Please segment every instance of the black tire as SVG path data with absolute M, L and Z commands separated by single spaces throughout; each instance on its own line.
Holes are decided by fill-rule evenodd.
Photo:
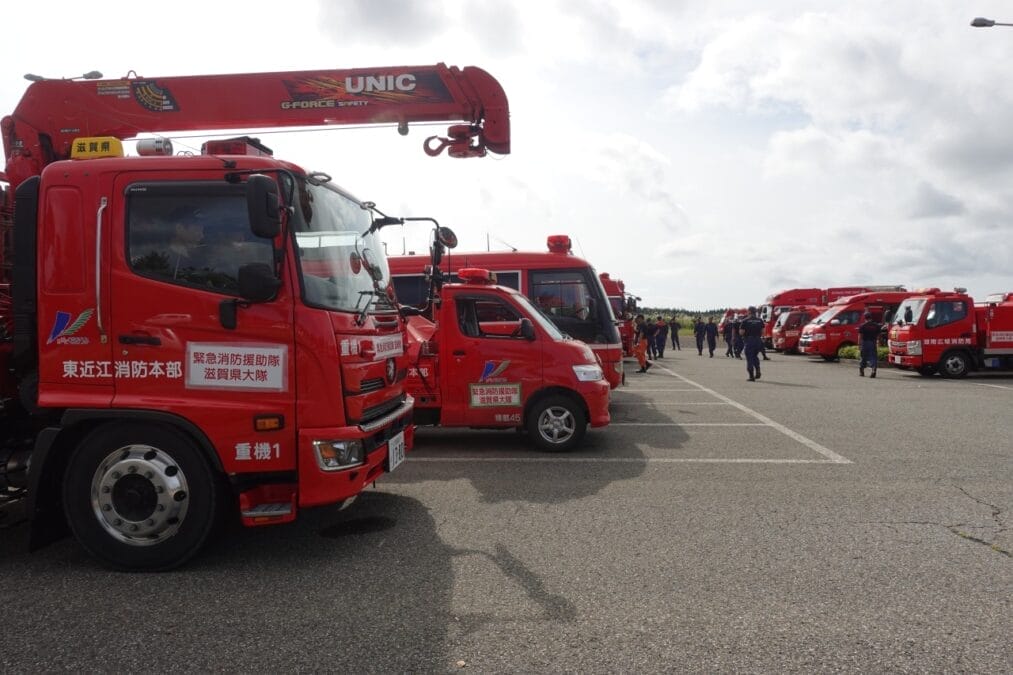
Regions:
M 530 438 L 539 449 L 548 452 L 567 452 L 580 443 L 587 429 L 587 419 L 581 404 L 571 397 L 564 395 L 550 395 L 538 400 L 528 413 L 526 425 Z
M 219 482 L 207 460 L 193 441 L 179 431 L 166 427 L 128 423 L 107 425 L 94 430 L 75 449 L 68 463 L 63 483 L 63 501 L 68 524 L 79 542 L 91 554 L 113 568 L 129 571 L 165 571 L 182 565 L 200 550 L 217 523 L 222 495 Z
M 959 351 L 953 351 L 945 354 L 938 364 L 938 371 L 943 377 L 951 379 L 958 379 L 966 376 L 970 368 L 970 363 L 966 353 Z

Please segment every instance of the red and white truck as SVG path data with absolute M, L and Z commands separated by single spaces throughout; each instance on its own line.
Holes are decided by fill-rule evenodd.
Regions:
M 134 156 L 126 156 L 121 141 L 144 133 L 383 122 L 406 130 L 410 121 L 462 120 L 445 139 L 427 139 L 425 151 L 461 157 L 510 152 L 507 101 L 496 80 L 479 69 L 436 66 L 106 80 L 45 80 L 32 83 L 14 112 L 0 123 L 7 158 L 3 250 L 9 295 L 0 296 L 0 427 L 0 524 L 26 519 L 31 549 L 71 531 L 88 551 L 114 568 L 157 571 L 181 565 L 200 549 L 221 516 L 231 513 L 249 527 L 295 520 L 300 508 L 345 502 L 402 461 L 413 442 L 413 400 L 406 390 L 405 325 L 397 310 L 382 244 L 372 228 L 374 206 L 333 185 L 330 177 L 277 158 L 254 138 L 208 141 L 200 154 L 173 155 L 167 138 L 142 139 Z
M 479 268 L 462 268 L 454 276 L 458 281 L 446 283 L 439 266 L 445 250 L 457 244 L 451 230 L 436 226 L 432 246 L 432 264 L 428 269 L 430 293 L 424 306 L 401 306 L 401 313 L 408 317 L 408 352 L 410 365 L 405 387 L 415 401 L 415 423 L 423 425 L 496 429 L 516 429 L 528 432 L 528 438 L 540 449 L 553 452 L 568 451 L 579 444 L 588 428 L 608 425 L 610 386 L 593 351 L 584 343 L 564 335 L 531 301 L 517 290 L 496 284 L 496 274 Z
M 562 332 L 589 345 L 600 361 L 608 381 L 613 388 L 620 386 L 623 379 L 623 349 L 614 315 L 598 274 L 589 262 L 573 255 L 570 237 L 566 235 L 552 235 L 547 238 L 547 252 L 461 252 L 447 253 L 446 269 L 478 268 L 496 272 L 498 284 L 519 290 L 540 308 Z M 430 287 L 424 269 L 431 264 L 429 257 L 424 255 L 390 256 L 390 268 L 399 301 L 405 304 L 418 305 L 424 302 Z
M 802 330 L 798 345 L 799 351 L 804 354 L 821 357 L 825 360 L 830 361 L 838 359 L 842 349 L 849 346 L 855 346 L 859 344 L 858 328 L 864 321 L 864 312 L 870 312 L 874 320 L 881 323 L 887 323 L 892 319 L 899 305 L 915 293 L 907 291 L 877 291 L 866 293 L 862 293 L 838 299 L 830 304 L 826 310 L 811 320 Z
M 777 351 L 785 353 L 792 353 L 797 352 L 802 329 L 806 325 L 815 317 L 825 311 L 828 307 L 822 306 L 813 306 L 800 305 L 791 308 L 778 314 L 773 326 L 772 333 L 773 348 Z
M 995 294 L 976 304 L 963 288 L 947 291 L 934 288 L 923 290 L 905 300 L 900 306 L 889 329 L 890 364 L 902 369 L 912 369 L 923 375 L 938 373 L 945 378 L 961 378 L 971 371 L 1013 369 L 1013 292 Z

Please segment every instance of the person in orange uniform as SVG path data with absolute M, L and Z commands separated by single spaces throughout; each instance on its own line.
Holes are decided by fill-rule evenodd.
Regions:
M 648 325 L 643 314 L 639 314 L 635 317 L 634 352 L 640 366 L 640 369 L 636 373 L 645 373 L 652 365 L 647 358 L 648 345 L 649 341 L 648 332 Z

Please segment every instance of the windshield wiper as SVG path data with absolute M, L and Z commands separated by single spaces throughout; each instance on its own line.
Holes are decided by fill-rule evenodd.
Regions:
M 373 298 L 383 295 L 379 290 L 364 290 L 359 292 L 360 297 L 356 305 L 357 309 L 364 297 L 368 296 L 365 304 L 356 316 L 355 322 L 357 326 L 362 326 L 368 313 L 374 302 Z

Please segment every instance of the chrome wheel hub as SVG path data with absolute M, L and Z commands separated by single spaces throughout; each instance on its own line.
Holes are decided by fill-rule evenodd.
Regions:
M 186 515 L 190 499 L 186 477 L 170 455 L 156 448 L 145 445 L 129 445 L 111 452 L 100 464 L 93 477 L 91 485 L 91 500 L 94 513 L 99 523 L 114 539 L 133 546 L 145 546 L 159 543 L 177 532 Z

